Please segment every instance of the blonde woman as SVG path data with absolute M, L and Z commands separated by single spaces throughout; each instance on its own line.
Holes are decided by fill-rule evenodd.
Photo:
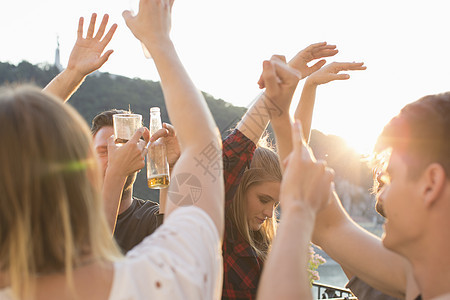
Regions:
M 266 88 L 246 114 L 236 128 L 223 142 L 223 153 L 226 207 L 225 232 L 223 247 L 224 267 L 224 278 L 222 294 L 222 299 L 255 299 L 259 280 L 263 265 L 270 250 L 277 226 L 275 210 L 278 203 L 282 173 L 278 155 L 283 159 L 290 151 L 286 152 L 287 147 L 283 144 L 277 143 L 278 154 L 266 147 L 256 147 L 270 119 L 273 126 L 289 126 L 289 109 L 293 94 L 299 81 L 319 69 L 326 63 L 322 59 L 310 67 L 306 66 L 310 61 L 324 57 L 332 56 L 337 53 L 336 46 L 324 42 L 311 45 L 299 53 L 287 65 L 283 56 L 273 56 L 271 60 L 263 62 L 263 74 L 259 83 L 261 88 Z
M 153 234 L 122 258 L 113 242 L 100 199 L 101 179 L 94 155 L 89 128 L 78 113 L 62 101 L 36 89 L 24 88 L 3 88 L 0 92 L 0 138 L 6 146 L 0 148 L 0 164 L 3 175 L 0 180 L 0 299 L 111 299 L 219 299 L 222 274 L 220 248 L 223 229 L 223 181 L 212 181 L 195 163 L 195 157 L 206 147 L 221 148 L 218 132 L 204 99 L 191 82 L 179 59 L 169 36 L 172 1 L 141 1 L 139 14 L 133 18 L 130 12 L 124 12 L 124 17 L 133 34 L 144 43 L 154 59 L 161 77 L 166 103 L 172 122 L 179 128 L 178 135 L 183 148 L 180 158 L 173 170 L 173 179 L 190 178 L 192 184 L 200 182 L 201 193 L 196 193 L 193 205 L 182 207 L 186 202 L 176 200 L 189 198 L 191 190 L 169 188 L 165 223 Z M 127 144 L 115 151 L 129 151 L 131 155 L 118 164 L 119 174 L 127 169 L 131 172 L 138 169 L 146 152 L 138 141 L 144 130 L 140 129 Z M 216 173 L 222 177 L 220 152 L 216 152 L 219 168 Z M 186 107 L 196 111 L 196 116 L 184 114 Z M 125 182 L 119 175 L 116 182 Z M 201 127 L 203 131 L 194 130 Z

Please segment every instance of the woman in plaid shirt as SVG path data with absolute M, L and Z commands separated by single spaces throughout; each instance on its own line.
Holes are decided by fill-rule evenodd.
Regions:
M 289 109 L 292 97 L 299 81 L 322 67 L 326 61 L 321 60 L 309 68 L 306 64 L 317 58 L 332 56 L 337 53 L 335 46 L 324 43 L 316 43 L 301 51 L 287 64 L 284 57 L 274 55 L 271 60 L 263 62 L 263 73 L 259 82 L 260 88 L 266 88 L 265 92 L 260 95 L 233 132 L 223 142 L 223 151 L 226 210 L 225 233 L 223 244 L 224 276 L 222 299 L 255 299 L 259 280 L 264 262 L 269 251 L 276 231 L 277 222 L 274 215 L 278 200 L 281 178 L 281 168 L 278 155 L 270 149 L 265 147 L 256 147 L 269 122 L 275 127 L 290 126 Z M 281 159 L 287 156 L 286 149 L 290 149 L 290 145 L 277 144 L 277 149 Z

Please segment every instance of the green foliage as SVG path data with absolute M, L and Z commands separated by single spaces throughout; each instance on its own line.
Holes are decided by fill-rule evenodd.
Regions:
M 149 125 L 149 109 L 153 106 L 161 107 L 161 115 L 163 122 L 170 122 L 164 103 L 163 93 L 159 82 L 136 79 L 131 79 L 126 77 L 104 73 L 96 72 L 87 78 L 80 88 L 72 97 L 69 102 L 84 118 L 89 125 L 96 113 L 114 108 L 125 109 L 131 108 L 132 111 L 143 115 L 143 121 L 145 125 Z M 329 166 L 335 169 L 337 176 L 344 178 L 355 184 L 363 186 L 370 186 L 371 180 L 371 172 L 360 159 L 359 155 L 346 146 L 343 140 L 335 136 L 327 136 L 313 129 L 310 144 L 314 151 L 317 158 L 326 160 Z M 58 71 L 54 66 L 48 65 L 36 66 L 24 61 L 16 65 L 0 62 L 0 85 L 7 83 L 32 83 L 42 88 L 57 75 Z M 221 99 L 217 99 L 207 93 L 203 94 L 223 137 L 234 127 L 246 111 L 245 107 L 236 107 Z M 137 178 L 134 193 L 137 197 L 158 201 L 157 191 L 147 188 L 145 170 L 141 170 Z M 269 126 L 270 139 L 274 139 Z M 194 110 L 185 112 L 195 114 Z

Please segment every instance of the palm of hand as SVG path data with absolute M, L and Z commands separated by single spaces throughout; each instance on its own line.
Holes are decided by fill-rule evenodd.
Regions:
M 332 65 L 334 64 L 330 64 L 326 66 L 313 73 L 309 76 L 309 80 L 314 82 L 317 84 L 323 84 L 327 83 L 336 79 L 333 75 L 337 74 L 339 70 L 335 70 L 337 69 Z
M 106 62 L 113 51 L 109 50 L 102 55 L 104 50 L 112 38 L 118 25 L 114 23 L 105 35 L 105 32 L 109 17 L 106 13 L 96 33 L 94 35 L 94 29 L 97 16 L 94 12 L 91 17 L 90 23 L 85 38 L 83 36 L 83 30 L 84 18 L 80 18 L 78 26 L 77 36 L 77 40 L 69 58 L 68 69 L 74 70 L 84 76 L 98 69 Z
M 98 68 L 101 62 L 100 58 L 104 48 L 99 42 L 92 39 L 82 39 L 77 41 L 73 49 L 69 59 L 68 68 L 72 68 L 76 69 L 81 73 L 86 74 L 90 73 Z

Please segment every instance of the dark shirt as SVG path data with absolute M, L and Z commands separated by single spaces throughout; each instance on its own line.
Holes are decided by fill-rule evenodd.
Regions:
M 145 237 L 153 233 L 162 223 L 163 219 L 163 214 L 159 215 L 159 207 L 158 203 L 147 200 L 138 199 L 133 197 L 133 201 L 129 208 L 122 213 L 118 215 L 114 236 L 116 241 L 124 254 L 130 250 L 136 245 L 140 243 Z
M 222 299 L 255 299 L 259 280 L 262 270 L 262 261 L 257 257 L 256 253 L 239 232 L 237 228 L 232 221 L 227 218 L 225 220 L 225 229 L 223 247 L 224 275 L 222 295 Z M 245 169 L 249 167 L 256 147 L 254 143 L 238 130 L 236 128 L 223 142 L 223 156 L 226 206 L 229 206 L 233 199 Z

